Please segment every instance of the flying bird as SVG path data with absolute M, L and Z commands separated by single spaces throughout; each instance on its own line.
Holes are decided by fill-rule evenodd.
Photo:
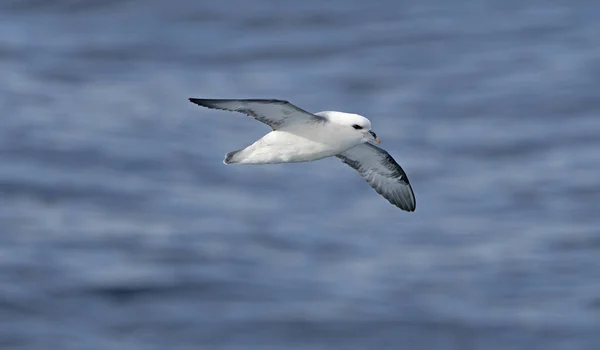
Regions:
M 334 156 L 357 171 L 369 184 L 377 192 L 392 204 L 405 211 L 414 212 L 416 205 L 415 197 L 406 173 L 388 152 L 370 143 L 380 144 L 380 140 L 371 129 L 371 122 L 361 115 L 334 111 L 310 113 L 284 100 L 268 99 L 213 99 L 189 98 L 190 102 L 208 108 L 243 113 L 269 126 L 273 130 L 246 148 L 227 153 L 223 159 L 224 164 L 261 164 L 290 163 L 312 161 Z

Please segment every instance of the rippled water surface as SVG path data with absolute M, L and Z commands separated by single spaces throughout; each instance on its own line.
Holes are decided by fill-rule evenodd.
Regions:
M 600 349 L 600 78 L 600 3 L 593 1 L 266 1 L 5 0 L 0 6 L 0 349 L 526 349 Z M 269 129 L 243 115 L 203 109 L 186 101 L 190 97 L 284 98 L 310 111 L 339 110 L 367 115 L 383 144 L 407 171 L 417 197 L 416 213 L 402 212 L 377 195 L 353 170 L 335 159 L 299 164 L 235 167 L 221 164 L 224 154 L 253 142 Z

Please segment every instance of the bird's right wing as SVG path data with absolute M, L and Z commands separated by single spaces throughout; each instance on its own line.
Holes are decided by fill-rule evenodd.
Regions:
M 325 118 L 315 115 L 300 108 L 284 100 L 268 99 L 210 99 L 190 98 L 189 101 L 198 105 L 214 109 L 218 109 L 243 113 L 269 126 L 274 130 L 297 123 L 310 122 L 326 122 Z
M 348 150 L 336 156 L 343 162 L 358 171 L 361 176 L 381 195 L 394 205 L 405 211 L 412 212 L 415 210 L 416 206 L 415 196 L 406 174 L 400 166 L 385 150 L 368 143 L 363 143 Z

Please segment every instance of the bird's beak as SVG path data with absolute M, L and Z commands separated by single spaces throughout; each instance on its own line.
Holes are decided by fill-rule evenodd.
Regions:
M 374 142 L 378 144 L 382 143 L 381 142 L 380 140 L 374 132 L 370 131 L 368 132 L 370 136 L 370 138 L 369 139 Z

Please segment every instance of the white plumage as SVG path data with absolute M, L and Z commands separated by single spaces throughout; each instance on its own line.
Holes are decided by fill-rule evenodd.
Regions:
M 227 153 L 224 160 L 224 164 L 261 164 L 284 163 L 312 161 L 328 157 L 335 156 L 356 170 L 376 191 L 390 202 L 405 211 L 414 211 L 416 204 L 414 194 L 405 172 L 385 150 L 368 143 L 370 141 L 380 143 L 375 133 L 371 131 L 371 124 L 368 119 L 357 114 L 329 111 L 310 113 L 283 100 L 251 99 L 209 99 L 189 98 L 191 102 L 205 107 L 243 113 L 270 126 L 272 131 L 244 149 Z

